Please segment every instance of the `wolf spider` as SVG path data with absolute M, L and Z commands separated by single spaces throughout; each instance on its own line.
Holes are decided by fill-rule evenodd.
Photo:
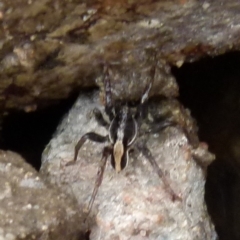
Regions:
M 129 153 L 130 148 L 138 137 L 142 123 L 147 114 L 147 100 L 153 83 L 153 79 L 147 87 L 142 95 L 140 103 L 134 112 L 132 107 L 130 107 L 128 103 L 122 103 L 122 102 L 113 105 L 111 91 L 110 80 L 107 66 L 104 69 L 105 105 L 105 111 L 109 119 L 109 123 L 105 120 L 100 110 L 96 109 L 93 112 L 98 123 L 108 129 L 108 133 L 105 137 L 94 132 L 89 132 L 83 135 L 77 143 L 75 147 L 74 158 L 71 162 L 67 163 L 68 166 L 75 163 L 77 159 L 78 153 L 84 143 L 88 140 L 101 143 L 109 142 L 109 145 L 104 147 L 101 160 L 97 174 L 95 184 L 88 207 L 88 215 L 90 212 L 99 188 L 102 182 L 103 176 L 107 161 L 110 155 L 111 164 L 117 173 L 118 173 L 126 167 L 128 163 Z M 163 182 L 166 190 L 170 195 L 173 201 L 181 199 L 171 188 L 161 169 L 156 162 L 150 151 L 144 143 L 139 143 L 137 148 L 150 163 Z M 155 125 L 154 130 L 158 132 L 169 126 L 174 126 L 177 124 L 172 121 L 165 119 Z

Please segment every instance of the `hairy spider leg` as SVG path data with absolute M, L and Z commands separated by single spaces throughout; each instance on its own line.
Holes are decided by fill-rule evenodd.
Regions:
M 151 80 L 149 84 L 147 85 L 141 98 L 140 104 L 137 108 L 136 116 L 135 117 L 138 123 L 139 128 L 140 127 L 143 119 L 145 119 L 147 116 L 148 111 L 147 108 L 146 104 L 149 98 L 149 94 L 152 88 L 155 76 L 156 66 L 152 67 L 150 74 Z
M 108 134 L 107 136 L 103 136 L 95 133 L 93 132 L 89 132 L 82 136 L 78 142 L 75 147 L 74 159 L 66 164 L 66 166 L 68 166 L 74 164 L 76 162 L 78 153 L 83 144 L 88 140 L 95 142 L 103 143 L 107 141 L 108 141 Z
M 163 119 L 157 119 L 155 122 L 151 123 L 150 129 L 146 132 L 153 133 L 158 133 L 167 127 L 172 126 L 177 126 L 179 125 L 175 122 L 171 120 L 162 118 Z
M 111 86 L 109 72 L 109 67 L 108 65 L 104 65 L 104 69 L 103 72 L 104 76 L 104 80 L 105 98 L 105 110 L 107 114 L 109 116 L 110 122 L 114 117 L 115 110 L 114 108 L 112 99 Z
M 98 124 L 106 128 L 109 127 L 109 123 L 105 120 L 100 110 L 96 108 L 93 110 L 93 112 L 95 116 L 96 122 L 97 120 Z
M 146 87 L 146 88 L 142 96 L 141 101 L 138 107 L 137 106 L 137 110 L 135 118 L 137 122 L 139 127 L 141 126 L 142 120 L 146 118 L 147 114 L 147 108 L 146 104 L 148 100 L 149 93 L 152 87 L 153 81 Z
M 102 182 L 103 178 L 103 176 L 105 169 L 108 157 L 112 154 L 112 148 L 108 146 L 106 146 L 105 148 L 104 146 L 102 157 L 99 166 L 97 174 L 97 179 L 96 177 L 94 189 L 93 191 L 88 205 L 87 214 L 85 219 L 87 218 L 91 210 L 96 196 L 99 188 Z
M 178 200 L 179 201 L 183 200 L 174 192 L 165 176 L 163 172 L 156 162 L 150 151 L 144 143 L 142 141 L 142 143 L 137 145 L 138 150 L 141 152 L 150 163 L 152 166 L 154 170 L 162 180 L 164 184 L 166 191 L 170 194 L 172 201 Z
M 147 132 L 150 133 L 158 133 L 163 130 L 163 129 L 167 127 L 172 126 L 178 129 L 182 132 L 183 132 L 187 139 L 190 144 L 195 148 L 197 147 L 199 143 L 197 138 L 195 137 L 195 133 L 191 132 L 189 132 L 187 128 L 183 126 L 179 126 L 179 123 L 170 119 L 164 119 L 164 117 L 160 118 L 162 119 L 156 119 L 155 122 L 151 123 L 151 126 Z

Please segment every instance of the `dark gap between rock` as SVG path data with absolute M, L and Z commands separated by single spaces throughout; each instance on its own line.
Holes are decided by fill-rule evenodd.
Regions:
M 191 110 L 192 116 L 198 121 L 200 140 L 208 143 L 210 150 L 216 154 L 216 160 L 208 169 L 208 175 L 206 185 L 206 193 L 205 197 L 207 204 L 208 210 L 212 218 L 219 236 L 219 240 L 236 240 L 240 239 L 240 234 L 239 230 L 240 224 L 240 177 L 239 173 L 240 167 L 240 52 L 234 52 L 213 58 L 206 58 L 197 62 L 185 64 L 180 68 L 171 68 L 178 82 L 180 89 L 180 100 L 185 106 Z
M 0 143 L 1 149 L 6 150 L 10 150 L 18 153 L 25 158 L 27 162 L 31 164 L 35 169 L 39 170 L 41 165 L 41 155 L 45 147 L 51 139 L 59 123 L 63 117 L 68 111 L 76 100 L 77 96 L 78 95 L 74 94 L 67 99 L 59 101 L 59 103 L 44 108 L 36 111 L 28 113 L 21 111 L 15 111 L 11 112 L 3 119 L 1 135 L 0 136 Z

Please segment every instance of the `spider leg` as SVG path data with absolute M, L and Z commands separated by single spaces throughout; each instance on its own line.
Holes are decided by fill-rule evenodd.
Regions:
M 112 97 L 111 86 L 109 72 L 109 67 L 108 65 L 104 65 L 104 69 L 103 71 L 104 77 L 104 81 L 105 97 L 105 110 L 108 116 L 111 121 L 114 117 L 114 113 L 115 109 L 114 109 Z
M 108 139 L 108 134 L 107 136 L 103 136 L 95 133 L 94 132 L 90 132 L 85 134 L 84 134 L 77 143 L 75 147 L 74 158 L 74 159 L 66 164 L 66 166 L 68 166 L 74 164 L 76 162 L 78 153 L 83 144 L 88 140 L 95 142 L 103 143 L 107 141 Z
M 100 110 L 96 108 L 93 110 L 93 111 L 96 120 L 99 124 L 100 125 L 106 128 L 109 127 L 109 123 L 105 120 Z
M 154 170 L 162 180 L 164 184 L 166 191 L 170 194 L 172 201 L 178 200 L 179 201 L 183 200 L 174 192 L 165 176 L 163 172 L 156 162 L 150 151 L 144 143 L 142 143 L 137 145 L 138 150 L 141 152 L 150 163 L 152 166 Z
M 158 133 L 160 132 L 167 127 L 171 126 L 176 128 L 183 132 L 187 139 L 189 143 L 190 144 L 194 147 L 196 148 L 199 145 L 198 140 L 195 135 L 197 135 L 193 132 L 189 131 L 186 127 L 182 126 L 180 126 L 177 122 L 170 119 L 164 119 L 163 117 L 160 119 L 158 119 L 154 121 L 155 122 L 149 124 L 150 126 L 150 128 L 144 133 Z
M 141 126 L 142 120 L 145 119 L 148 113 L 147 104 L 148 97 L 150 90 L 152 86 L 152 82 L 151 82 L 146 89 L 143 95 L 142 96 L 141 101 L 138 107 L 137 106 L 137 110 L 135 118 L 137 120 L 138 126 Z
M 151 123 L 149 123 L 150 127 L 147 131 L 149 133 L 158 133 L 165 129 L 166 127 L 173 126 L 177 126 L 179 125 L 175 122 L 169 119 L 165 119 L 164 118 L 160 119 Z
M 152 53 L 153 57 L 153 62 L 152 67 L 150 70 L 149 77 L 150 75 L 150 81 L 148 85 L 146 87 L 141 98 L 140 104 L 137 109 L 136 115 L 135 116 L 136 121 L 137 119 L 138 125 L 140 127 L 143 120 L 144 119 L 147 117 L 148 111 L 147 104 L 149 97 L 150 92 L 153 86 L 155 78 L 157 67 L 158 69 L 158 62 L 157 55 L 156 51 L 154 55 L 154 53 Z
M 97 177 L 95 183 L 94 189 L 92 193 L 91 198 L 88 205 L 87 214 L 86 218 L 87 218 L 91 210 L 96 196 L 99 188 L 102 182 L 103 178 L 103 176 L 106 165 L 107 160 L 109 156 L 112 152 L 112 148 L 108 146 L 103 149 L 102 157 L 99 166 L 97 174 Z

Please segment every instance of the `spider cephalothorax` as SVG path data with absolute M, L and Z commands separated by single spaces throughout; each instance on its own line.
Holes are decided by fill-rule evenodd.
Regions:
M 133 116 L 132 117 L 131 112 L 127 106 L 125 104 L 120 110 L 111 122 L 109 129 L 109 139 L 112 145 L 111 162 L 112 165 L 116 172 L 119 172 L 127 166 L 128 160 L 128 152 L 129 148 L 133 143 L 137 136 L 138 131 L 138 127 L 137 122 Z
M 137 106 L 131 107 L 126 103 L 119 103 L 113 104 L 111 94 L 111 87 L 108 73 L 106 67 L 105 72 L 105 103 L 106 101 L 105 110 L 106 114 L 108 115 L 109 121 L 105 120 L 102 114 L 98 109 L 94 109 L 95 117 L 98 123 L 108 129 L 108 133 L 105 137 L 94 132 L 89 132 L 82 136 L 75 147 L 75 152 L 73 161 L 68 163 L 67 165 L 74 163 L 77 159 L 78 153 L 83 144 L 88 140 L 102 143 L 109 142 L 108 146 L 104 147 L 102 156 L 93 193 L 92 194 L 88 209 L 90 210 L 96 196 L 98 189 L 101 184 L 107 160 L 110 157 L 112 167 L 118 173 L 126 167 L 128 163 L 128 156 L 130 148 L 137 139 L 141 129 L 142 121 L 146 115 L 146 111 L 148 96 L 152 86 L 152 80 L 149 84 L 143 94 L 140 102 Z M 164 183 L 166 189 L 173 200 L 180 199 L 171 188 L 162 171 L 157 164 L 150 151 L 144 143 L 140 143 L 137 147 L 149 161 L 153 167 L 154 171 L 157 173 Z M 158 123 L 158 131 L 169 126 L 176 125 L 172 121 L 164 120 Z

